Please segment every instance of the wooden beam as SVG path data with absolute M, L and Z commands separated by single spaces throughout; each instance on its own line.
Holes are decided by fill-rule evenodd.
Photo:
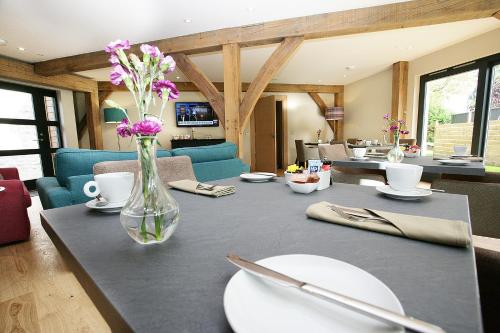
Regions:
M 100 90 L 98 91 L 99 103 L 99 107 L 102 108 L 105 100 L 111 95 L 112 91 L 107 91 Z
M 492 16 L 500 20 L 500 11 L 497 12 Z
M 407 101 L 408 79 L 408 69 L 409 65 L 407 61 L 401 61 L 393 64 L 392 87 L 392 98 L 391 115 L 392 119 L 405 119 L 406 115 Z
M 343 85 L 326 85 L 304 84 L 290 84 L 270 83 L 265 87 L 264 92 L 279 92 L 302 93 L 314 92 L 319 93 L 334 93 L 343 92 Z M 116 86 L 107 81 L 98 81 L 98 87 L 99 91 L 129 91 L 124 85 Z M 175 82 L 177 88 L 181 91 L 196 92 L 200 90 L 191 82 Z M 212 82 L 219 92 L 224 92 L 224 82 Z M 242 83 L 242 91 L 244 92 L 248 90 L 250 83 Z
M 221 123 L 225 124 L 224 105 L 224 98 L 214 85 L 198 67 L 198 66 L 191 61 L 187 55 L 180 53 L 172 54 L 172 56 L 175 61 L 177 66 L 188 79 L 194 83 L 201 93 L 205 96 L 217 115 Z
M 334 120 L 334 127 L 335 131 L 334 134 L 335 138 L 333 138 L 337 141 L 344 141 L 344 120 Z M 338 92 L 340 93 L 335 93 L 334 98 L 334 106 L 339 107 L 344 107 L 344 93 L 342 92 Z
M 88 92 L 97 91 L 97 82 L 77 75 L 64 74 L 49 77 L 36 74 L 34 71 L 34 66 L 30 64 L 21 61 L 0 57 L 0 80 L 2 78 L 26 83 L 76 91 Z
M 243 151 L 241 146 L 243 142 L 240 132 L 239 110 L 241 99 L 240 60 L 240 48 L 238 44 L 227 44 L 223 46 L 224 76 L 225 128 L 225 136 L 226 140 L 235 143 L 238 147 L 240 158 Z
M 85 97 L 87 106 L 87 123 L 89 134 L 89 141 L 91 149 L 103 149 L 103 142 L 101 126 L 101 118 L 100 113 L 98 91 L 92 91 L 94 92 L 85 93 Z
M 303 42 L 303 37 L 289 37 L 284 40 L 272 54 L 259 71 L 256 77 L 250 85 L 244 97 L 240 106 L 240 129 L 244 128 L 249 119 L 254 107 L 265 88 L 271 80 L 281 69 L 286 62 Z
M 323 116 L 325 116 L 327 105 L 326 104 L 319 94 L 314 92 L 308 92 L 309 95 L 313 100 L 319 108 L 322 115 Z M 335 136 L 336 133 L 335 122 L 326 120 L 328 125 L 332 130 Z
M 500 10 L 500 0 L 449 0 L 445 1 L 429 0 L 417 0 L 377 6 L 362 8 L 294 18 L 285 19 L 238 27 L 229 28 L 148 42 L 157 46 L 164 52 L 190 54 L 203 53 L 221 50 L 223 44 L 239 44 L 243 47 L 276 43 L 287 37 L 302 36 L 306 39 L 311 39 L 413 27 L 490 17 Z M 35 64 L 36 73 L 44 75 L 53 75 L 102 68 L 109 66 L 107 54 L 103 51 L 94 52 L 40 62 Z M 138 54 L 140 43 L 132 46 L 131 51 Z

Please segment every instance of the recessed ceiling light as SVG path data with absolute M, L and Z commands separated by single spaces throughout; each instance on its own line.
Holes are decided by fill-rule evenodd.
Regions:
M 180 77 L 178 76 L 176 76 L 176 79 L 180 79 Z
M 25 49 L 24 47 L 19 47 L 17 48 L 19 52 L 20 50 L 21 52 L 26 50 Z
M 0 46 L 3 46 L 7 44 L 7 41 L 3 39 L 0 39 Z
M 348 65 L 350 66 L 346 66 L 345 69 L 347 70 L 351 70 L 355 69 L 355 66 L 353 65 Z
M 345 78 L 348 76 L 345 74 L 342 76 Z
M 318 83 L 322 83 L 323 81 L 322 80 L 318 80 Z
M 192 19 L 190 18 L 185 18 L 184 21 L 184 23 L 191 23 L 192 21 Z
M 249 12 L 253 12 L 254 10 L 254 8 L 252 7 L 248 7 L 245 9 Z

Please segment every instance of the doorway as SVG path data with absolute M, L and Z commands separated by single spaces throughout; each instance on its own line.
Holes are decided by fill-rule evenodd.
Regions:
M 280 95 L 273 95 L 260 98 L 255 107 L 251 119 L 251 140 L 252 144 L 251 167 L 252 171 L 258 171 L 278 173 L 285 169 L 288 163 L 288 136 L 287 113 L 287 97 Z
M 34 190 L 36 179 L 46 176 L 54 176 L 53 153 L 62 146 L 59 115 L 55 91 L 9 83 L 0 82 L 0 167 L 17 167 L 21 179 L 30 190 Z

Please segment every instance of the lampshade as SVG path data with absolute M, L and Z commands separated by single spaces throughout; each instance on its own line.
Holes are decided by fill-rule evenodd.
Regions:
M 327 108 L 325 114 L 325 119 L 328 120 L 343 120 L 344 116 L 344 107 L 330 107 L 332 108 Z
M 119 123 L 123 120 L 122 119 L 126 118 L 126 109 L 125 112 L 121 109 L 117 108 L 104 108 L 104 119 L 105 123 Z

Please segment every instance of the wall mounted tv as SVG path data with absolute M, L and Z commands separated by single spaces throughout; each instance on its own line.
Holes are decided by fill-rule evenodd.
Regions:
M 219 127 L 219 120 L 216 114 L 208 102 L 175 102 L 176 118 L 176 122 L 178 127 Z

